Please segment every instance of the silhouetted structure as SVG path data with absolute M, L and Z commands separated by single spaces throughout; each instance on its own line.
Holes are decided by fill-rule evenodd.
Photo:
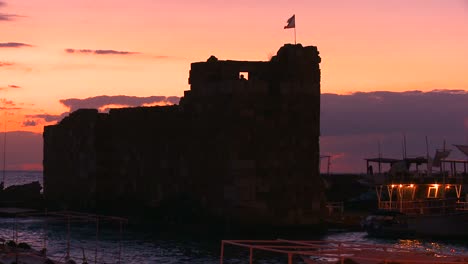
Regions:
M 165 201 L 185 196 L 213 214 L 248 223 L 269 223 L 276 225 L 317 224 L 322 206 L 323 195 L 322 184 L 319 178 L 320 58 L 316 46 L 284 45 L 269 62 L 221 61 L 212 55 L 207 62 L 192 63 L 189 81 L 192 90 L 186 92 L 179 105 L 113 109 L 108 114 L 92 109 L 82 109 L 72 113 L 58 124 L 46 127 L 44 133 L 44 182 L 46 199 L 61 202 L 68 207 L 102 208 L 110 206 L 125 206 L 124 201 L 130 201 L 134 204 L 156 207 Z

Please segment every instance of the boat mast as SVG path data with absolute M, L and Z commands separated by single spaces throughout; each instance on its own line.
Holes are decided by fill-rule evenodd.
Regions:
M 442 162 L 441 165 L 443 173 L 443 198 L 445 198 L 445 189 L 446 185 L 445 166 L 445 162 Z M 445 154 L 446 148 L 446 142 L 444 139 L 443 146 L 443 150 Z M 445 158 L 444 159 L 445 161 Z
M 427 136 L 425 137 L 426 143 L 426 151 L 427 165 L 426 163 L 427 171 L 427 176 L 430 178 L 432 175 L 432 164 L 430 162 L 429 151 L 429 147 L 428 138 Z
M 6 138 L 7 120 L 7 116 L 6 109 L 4 109 L 4 116 L 5 114 L 4 123 L 4 132 L 3 149 L 3 181 L 3 185 L 5 188 L 6 168 Z
M 406 143 L 406 135 L 407 134 L 403 133 L 402 149 L 402 159 L 405 160 L 406 160 L 407 156 Z
M 380 140 L 378 140 L 378 156 L 379 160 L 378 165 L 378 172 L 380 176 L 381 173 L 381 162 L 382 156 L 381 147 Z
M 406 134 L 404 134 L 404 159 L 408 158 L 407 157 L 407 151 L 406 138 Z

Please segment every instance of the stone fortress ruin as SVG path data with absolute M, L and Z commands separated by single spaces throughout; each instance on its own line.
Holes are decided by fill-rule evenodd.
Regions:
M 113 109 L 108 113 L 100 113 L 94 109 L 79 109 L 55 125 L 47 126 L 44 131 L 44 194 L 49 202 L 59 207 L 93 210 L 138 206 L 156 209 L 166 202 L 183 196 L 197 204 L 203 210 L 220 217 L 247 224 L 295 225 L 309 225 L 318 223 L 323 206 L 323 189 L 319 174 L 320 72 L 319 64 L 321 60 L 316 47 L 288 44 L 280 48 L 270 61 L 222 61 L 212 56 L 205 62 L 192 63 L 189 78 L 190 90 L 185 92 L 178 105 Z

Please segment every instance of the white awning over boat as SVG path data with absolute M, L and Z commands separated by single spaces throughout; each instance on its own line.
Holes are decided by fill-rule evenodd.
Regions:
M 436 153 L 432 163 L 432 166 L 436 167 L 440 167 L 441 163 L 442 160 L 448 157 L 451 151 L 452 150 L 436 150 Z
M 468 146 L 466 145 L 453 145 L 456 147 L 463 153 L 468 157 Z

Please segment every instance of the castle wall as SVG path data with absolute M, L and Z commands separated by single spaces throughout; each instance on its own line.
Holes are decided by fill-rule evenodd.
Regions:
M 46 196 L 52 199 L 61 199 L 69 203 L 98 207 L 138 204 L 157 208 L 165 200 L 186 195 L 214 214 L 250 224 L 296 225 L 317 223 L 321 209 L 323 192 L 319 174 L 320 60 L 316 47 L 303 47 L 299 45 L 285 45 L 269 62 L 220 61 L 213 57 L 206 62 L 192 63 L 189 80 L 191 88 L 176 106 L 128 108 L 111 110 L 108 114 L 102 114 L 76 111 L 55 126 L 46 127 L 44 134 L 44 171 Z M 63 188 L 76 184 L 81 187 L 72 191 Z M 239 78 L 240 73 L 248 74 L 248 79 Z M 71 153 L 65 154 L 66 149 L 73 149 Z M 80 197 L 79 192 L 87 194 Z
M 97 164 L 96 163 L 96 125 L 99 121 L 100 114 L 94 109 L 80 109 L 71 114 L 58 125 L 45 127 L 43 136 L 44 138 L 44 158 L 43 162 L 44 166 L 44 192 L 46 199 L 51 200 L 64 207 L 84 207 L 93 206 L 96 189 Z

